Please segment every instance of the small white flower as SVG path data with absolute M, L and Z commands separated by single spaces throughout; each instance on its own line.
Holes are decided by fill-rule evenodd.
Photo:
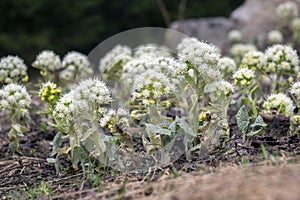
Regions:
M 228 38 L 230 42 L 234 43 L 239 42 L 241 41 L 242 35 L 240 31 L 238 30 L 231 30 L 228 34 Z
M 299 71 L 299 59 L 296 51 L 291 48 L 291 47 L 284 45 L 277 44 L 270 47 L 266 50 L 264 59 L 265 65 L 265 71 L 270 73 L 274 73 L 274 72 L 278 73 L 283 72 L 287 72 L 294 73 Z
M 147 57 L 154 58 L 163 56 L 164 57 L 171 57 L 171 50 L 164 46 L 160 46 L 156 44 L 148 43 L 150 44 L 143 44 L 139 46 L 137 46 L 134 50 L 134 57 L 137 58 Z
M 157 72 L 153 70 L 147 70 L 147 71 L 136 77 L 135 81 L 133 85 L 133 90 L 132 95 L 133 100 L 138 100 L 136 101 L 142 100 L 142 103 L 146 105 L 153 101 L 152 103 L 159 101 L 162 97 L 167 97 L 171 94 L 175 92 L 175 86 L 169 79 L 169 78 L 162 73 Z M 155 87 L 155 86 L 159 86 L 160 87 Z
M 241 61 L 244 55 L 250 51 L 256 51 L 257 49 L 254 45 L 250 44 L 243 44 L 237 43 L 239 44 L 235 44 L 230 48 L 229 52 L 230 50 L 230 55 L 234 58 L 237 64 L 239 64 Z
M 127 62 L 131 60 L 131 50 L 128 46 L 124 45 L 118 45 L 113 48 L 113 49 L 106 53 L 104 57 L 100 60 L 99 65 L 98 67 L 100 72 L 103 72 L 108 73 L 113 70 L 117 70 L 113 68 L 120 67 L 120 69 L 116 69 L 121 71 L 123 67 Z
M 129 121 L 128 116 L 129 118 L 129 113 L 126 109 L 122 108 L 120 108 L 116 110 L 112 109 L 109 109 L 100 120 L 100 126 L 104 128 L 108 128 L 110 133 L 114 134 L 121 130 L 123 131 L 124 130 L 129 127 Z
M 288 22 L 289 21 L 298 16 L 298 7 L 296 3 L 292 1 L 287 1 L 278 5 L 276 9 L 276 13 L 279 20 L 283 20 Z
M 242 60 L 241 63 L 240 67 L 242 68 L 246 68 L 254 70 L 254 71 L 259 70 L 263 70 L 264 64 L 264 54 L 262 52 L 258 51 L 250 51 L 244 55 Z
M 252 82 L 253 78 L 254 80 L 255 75 L 253 70 L 246 68 L 242 68 L 240 69 L 233 74 L 234 84 L 236 85 L 245 86 L 249 86 Z
M 273 30 L 269 32 L 267 38 L 269 44 L 275 44 L 282 43 L 283 39 L 282 33 L 280 31 L 276 30 Z
M 0 91 L 0 107 L 1 107 L 7 110 L 17 110 L 22 114 L 24 114 L 28 113 L 28 109 L 30 108 L 31 100 L 31 98 L 27 91 L 25 87 L 17 84 L 11 83 L 12 84 L 5 85 Z
M 54 72 L 62 68 L 61 61 L 58 55 L 56 55 L 53 51 L 45 50 L 43 51 L 37 55 L 36 60 L 32 63 L 33 67 L 40 69 L 40 70 Z
M 181 71 L 181 73 L 186 74 L 190 68 L 191 70 L 191 67 L 198 72 L 203 79 L 207 81 L 212 81 L 218 79 L 220 76 L 219 68 L 218 64 L 220 56 L 220 50 L 216 47 L 210 44 L 205 43 L 200 41 L 195 38 L 186 38 L 181 41 L 181 43 L 177 46 L 178 56 L 180 61 L 189 64 L 193 66 L 191 66 L 186 68 L 185 71 Z
M 219 59 L 219 63 L 218 64 L 220 69 L 225 73 L 230 74 L 234 71 L 235 71 L 237 67 L 235 62 L 232 58 L 228 57 L 223 57 Z
M 25 65 L 23 60 L 17 56 L 7 56 L 0 59 L 0 82 L 5 83 L 20 82 L 20 81 L 24 82 L 27 81 L 28 78 L 27 73 L 27 66 Z
M 53 116 L 56 118 L 60 118 L 58 119 L 63 120 L 71 121 L 73 120 L 74 112 L 73 98 L 73 94 L 72 91 L 68 93 L 63 95 L 60 99 L 56 104 L 53 112 Z
M 300 82 L 297 82 L 292 85 L 290 93 L 294 95 L 299 102 L 300 98 Z
M 61 78 L 65 80 L 75 79 L 81 79 L 85 78 L 89 75 L 93 73 L 93 70 L 90 65 L 91 65 L 86 55 L 83 54 L 78 52 L 73 51 L 68 53 L 67 54 L 63 59 L 62 64 L 62 65 L 64 69 L 59 75 L 60 77 Z
M 80 113 L 83 112 L 87 113 L 91 113 L 95 110 L 98 110 L 103 104 L 107 104 L 111 102 L 112 101 L 111 96 L 111 92 L 110 90 L 104 82 L 98 79 L 86 79 L 77 84 L 72 91 L 73 95 L 73 102 L 75 111 Z
M 289 116 L 290 115 L 293 113 L 293 108 L 294 108 L 292 100 L 286 95 L 281 93 L 277 94 L 274 94 L 270 95 L 263 105 L 264 109 L 269 113 L 273 110 L 276 110 L 278 113 Z

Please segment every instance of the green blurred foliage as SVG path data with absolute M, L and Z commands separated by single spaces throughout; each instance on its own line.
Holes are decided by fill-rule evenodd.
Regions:
M 76 50 L 87 54 L 94 47 L 106 38 L 125 30 L 138 27 L 154 26 L 159 27 L 166 27 L 158 6 L 156 0 L 56 0 L 0 0 L 0 56 L 4 56 L 10 54 L 20 56 L 28 62 L 32 62 L 38 52 L 44 49 L 54 50 L 58 54 L 62 55 L 71 50 Z M 188 0 L 184 17 L 187 18 L 192 18 L 212 16 L 229 16 L 230 12 L 242 3 L 244 0 Z M 180 0 L 163 0 L 169 12 L 171 20 L 176 20 L 178 17 L 178 7 Z

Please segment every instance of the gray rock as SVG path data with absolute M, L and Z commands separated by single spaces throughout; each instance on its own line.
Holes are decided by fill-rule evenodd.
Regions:
M 285 0 L 246 0 L 243 5 L 238 8 L 232 12 L 231 17 L 230 17 L 234 23 L 234 28 L 241 31 L 243 40 L 249 42 L 254 42 L 258 44 L 258 45 L 262 45 L 266 38 L 269 31 L 273 29 L 276 29 L 277 25 L 276 8 L 278 4 L 287 1 Z M 293 0 L 299 5 L 300 5 L 300 0 Z
M 233 28 L 233 23 L 230 19 L 222 17 L 216 17 L 212 18 L 209 18 L 191 19 L 180 21 L 173 22 L 170 26 L 171 29 L 181 32 L 191 37 L 195 37 L 199 39 L 200 40 L 204 40 L 210 42 L 219 47 L 222 48 L 226 45 L 227 41 L 227 35 L 229 31 Z

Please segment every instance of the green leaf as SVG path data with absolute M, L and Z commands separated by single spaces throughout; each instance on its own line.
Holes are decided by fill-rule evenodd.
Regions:
M 55 136 L 52 143 L 52 154 L 51 154 L 52 156 L 56 154 L 56 152 L 57 148 L 61 145 L 62 141 L 62 133 L 60 132 L 58 132 Z
M 47 162 L 50 163 L 56 163 L 56 159 L 54 158 L 47 158 Z
M 30 130 L 26 127 L 19 124 L 13 124 L 12 127 L 18 134 L 22 135 L 22 133 L 27 132 Z
M 157 133 L 158 134 L 171 136 L 171 131 L 167 129 L 162 128 L 159 126 L 151 124 L 145 123 L 147 133 L 149 131 L 153 133 Z
M 247 136 L 251 136 L 249 137 L 259 135 L 263 132 L 263 129 L 258 129 L 260 130 L 254 131 L 247 133 Z
M 194 137 L 195 137 L 195 133 L 193 132 L 191 128 L 185 121 L 180 118 L 179 117 L 178 125 L 184 132 L 185 133 Z
M 75 146 L 71 151 L 72 158 L 72 162 L 76 165 L 80 162 L 82 157 L 81 154 L 81 148 L 79 146 Z
M 237 113 L 236 118 L 237 120 L 237 124 L 239 129 L 243 134 L 246 133 L 247 130 L 249 125 L 250 120 L 248 114 L 246 107 L 243 105 L 239 110 Z
M 249 127 L 253 128 L 262 127 L 266 127 L 267 125 L 264 121 L 262 117 L 259 115 L 256 119 L 254 123 Z

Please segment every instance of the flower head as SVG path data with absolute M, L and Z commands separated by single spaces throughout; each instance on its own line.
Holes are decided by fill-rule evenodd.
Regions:
M 297 82 L 292 85 L 290 93 L 295 96 L 298 101 L 300 100 L 300 82 Z
M 111 97 L 111 93 L 110 90 L 104 82 L 98 79 L 86 79 L 77 84 L 72 91 L 73 97 L 74 110 L 80 114 L 81 112 L 88 113 L 92 113 L 96 110 L 97 110 L 102 106 L 111 102 L 112 101 Z
M 278 73 L 283 72 L 287 72 L 294 73 L 299 71 L 299 59 L 296 51 L 291 48 L 291 47 L 284 45 L 277 44 L 270 47 L 266 50 L 264 59 L 265 61 L 265 71 L 270 73 L 274 73 L 274 72 Z
M 263 105 L 264 108 L 267 113 L 271 113 L 272 110 L 276 110 L 279 114 L 286 115 L 291 115 L 293 112 L 293 103 L 291 99 L 286 95 L 282 93 L 278 93 L 280 94 L 274 94 L 270 95 Z
M 47 82 L 43 84 L 39 91 L 39 95 L 42 101 L 44 101 L 51 104 L 54 103 L 56 103 L 60 97 L 62 91 L 61 88 L 57 87 L 57 85 L 55 83 L 51 82 Z
M 242 35 L 240 31 L 238 30 L 231 30 L 228 34 L 228 38 L 231 43 L 236 43 L 241 41 Z
M 90 67 L 90 63 L 86 55 L 83 54 L 78 52 L 73 51 L 71 52 L 70 52 L 63 58 L 62 65 L 64 69 L 61 73 L 60 71 L 59 77 L 64 80 L 72 80 L 76 78 L 77 79 L 81 79 L 85 78 L 89 75 L 93 73 L 93 69 Z
M 230 97 L 234 91 L 234 88 L 232 84 L 224 80 L 220 80 L 222 81 L 217 81 L 209 84 L 205 86 L 205 91 L 206 93 L 213 92 L 219 97 Z
M 186 68 L 178 72 L 183 74 L 187 73 L 191 69 L 196 70 L 203 79 L 208 81 L 212 81 L 220 78 L 219 68 L 218 64 L 220 56 L 220 50 L 214 46 L 200 41 L 195 38 L 184 38 L 181 42 L 177 47 L 178 55 L 180 61 L 189 64 Z
M 175 92 L 175 86 L 169 79 L 169 78 L 162 73 L 154 71 L 155 70 L 147 70 L 147 71 L 136 77 L 135 81 L 134 82 L 132 96 L 133 100 L 138 101 L 145 105 L 154 104 L 161 100 L 162 97 L 167 97 L 171 95 L 171 94 Z
M 58 119 L 61 121 L 63 121 L 68 122 L 73 120 L 74 112 L 73 97 L 73 93 L 72 91 L 68 93 L 63 95 L 56 104 L 55 106 L 52 115 L 53 113 L 54 118 Z
M 137 58 L 147 57 L 154 58 L 163 56 L 164 57 L 171 57 L 171 50 L 164 46 L 160 46 L 156 44 L 148 43 L 150 44 L 144 44 L 137 46 L 134 50 L 134 57 Z
M 99 71 L 102 72 L 108 76 L 110 76 L 108 78 L 113 75 L 114 76 L 121 71 L 122 71 L 123 67 L 126 63 L 132 59 L 131 54 L 131 50 L 128 46 L 124 45 L 118 45 L 113 48 L 113 49 L 106 53 L 104 57 L 100 60 L 99 65 Z
M 276 30 L 271 30 L 268 34 L 267 39 L 269 44 L 275 44 L 282 43 L 283 39 L 282 33 L 280 31 Z
M 231 74 L 232 72 L 236 70 L 237 67 L 235 62 L 232 58 L 228 57 L 223 57 L 219 59 L 219 64 L 218 62 L 219 67 L 222 71 L 223 72 L 227 74 Z
M 276 9 L 276 13 L 279 20 L 288 22 L 294 18 L 298 16 L 298 7 L 296 3 L 292 1 L 287 1 L 278 5 Z
M 31 98 L 27 91 L 25 87 L 17 84 L 11 83 L 12 84 L 5 85 L 0 91 L 0 108 L 4 108 L 5 110 L 12 111 L 17 111 L 21 116 L 25 116 L 29 114 L 29 110 L 31 102 Z
M 119 133 L 124 131 L 125 129 L 129 127 L 129 121 L 128 116 L 129 118 L 129 113 L 126 109 L 120 108 L 116 109 L 118 110 L 110 109 L 108 110 L 101 119 L 100 122 L 100 126 L 104 128 L 108 128 L 109 132 L 113 134 Z
M 244 55 L 250 51 L 256 51 L 257 49 L 254 45 L 250 44 L 243 44 L 237 43 L 239 44 L 234 44 L 230 49 L 230 53 L 231 55 L 235 60 L 237 64 L 241 64 L 240 63 Z
M 255 76 L 254 71 L 250 69 L 246 68 L 242 68 L 240 69 L 233 74 L 234 84 L 239 86 L 243 87 L 251 85 L 252 82 Z
M 53 51 L 45 50 L 43 51 L 37 55 L 36 60 L 32 63 L 33 67 L 37 68 L 43 71 L 47 71 L 54 72 L 62 68 L 61 61 L 58 55 L 56 55 Z
M 262 52 L 258 51 L 249 51 L 249 52 L 245 54 L 241 62 L 240 67 L 242 68 L 246 68 L 254 70 L 254 71 L 259 70 L 263 70 L 264 64 L 264 54 Z
M 0 59 L 0 82 L 4 83 L 8 84 L 6 83 L 21 82 L 19 81 L 25 82 L 28 80 L 27 69 L 26 65 L 25 65 L 23 60 L 17 56 L 7 56 Z

